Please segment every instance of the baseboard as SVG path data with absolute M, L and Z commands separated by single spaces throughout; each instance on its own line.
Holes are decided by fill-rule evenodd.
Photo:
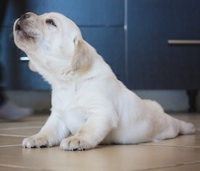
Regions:
M 140 97 L 146 99 L 150 99 L 155 100 L 161 104 L 165 111 L 174 112 L 187 112 L 187 111 L 189 107 L 188 102 L 188 98 L 187 94 L 185 90 L 135 90 L 137 91 L 133 91 Z M 33 108 L 37 110 L 50 109 L 51 105 L 51 92 L 49 91 L 7 91 L 7 94 L 10 99 L 19 105 Z M 200 95 L 198 95 L 197 100 L 197 108 L 199 112 L 200 110 Z

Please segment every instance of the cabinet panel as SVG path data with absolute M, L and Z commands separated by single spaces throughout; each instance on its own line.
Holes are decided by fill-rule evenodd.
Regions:
M 88 28 L 81 28 L 81 29 L 84 39 L 88 41 L 97 51 L 111 67 L 114 72 L 118 78 L 120 80 L 124 82 L 125 82 L 125 61 L 124 54 L 125 56 L 124 32 L 124 28 L 112 27 L 113 28 L 94 27 L 96 28 L 90 27 L 92 28 L 86 27 Z
M 51 88 L 48 83 L 43 80 L 40 75 L 29 70 L 27 62 L 20 62 L 19 58 L 24 55 L 20 50 L 16 48 L 11 37 L 9 35 L 9 28 L 4 28 L 4 39 L 7 43 L 3 45 L 3 49 L 2 53 L 3 59 L 3 63 L 5 67 L 6 83 L 6 87 L 10 89 L 22 89 L 26 90 L 30 89 L 34 89 L 47 90 Z M 124 68 L 125 62 L 123 57 L 124 55 L 124 32 L 123 28 L 109 28 L 99 27 L 95 28 L 91 27 L 85 27 L 81 29 L 84 39 L 88 41 L 92 46 L 94 46 L 97 51 L 105 60 L 105 61 L 111 65 L 113 70 L 116 74 L 119 79 L 123 81 L 125 77 Z
M 200 16 L 200 1 L 194 0 L 189 1 L 187 0 L 167 0 L 163 1 L 157 0 L 129 0 L 128 3 L 128 69 L 129 87 L 136 89 L 199 89 L 200 85 L 199 72 L 200 74 L 200 46 L 176 45 L 169 45 L 168 40 L 189 40 L 193 39 L 196 40 L 200 39 L 200 24 L 199 20 Z
M 71 19 L 79 25 L 110 26 L 123 25 L 124 21 L 124 1 L 122 0 L 103 0 L 99 1 L 87 0 L 9 0 L 8 2 L 7 13 L 7 17 L 5 21 L 5 24 L 10 24 L 10 21 L 12 21 L 22 14 L 28 11 L 31 11 L 40 14 L 47 12 L 59 12 L 65 15 Z
M 124 1 L 118 0 L 103 0 L 99 1 L 87 0 L 39 0 L 10 0 L 7 4 L 6 13 L 4 21 L 1 28 L 4 31 L 1 35 L 1 42 L 7 42 L 2 44 L 1 57 L 5 67 L 6 83 L 5 81 L 6 88 L 13 89 L 39 89 L 46 90 L 51 89 L 47 82 L 43 81 L 40 75 L 29 70 L 26 62 L 20 62 L 19 57 L 24 55 L 20 50 L 16 48 L 13 42 L 12 33 L 12 26 L 15 19 L 25 12 L 30 11 L 35 12 L 41 14 L 45 12 L 54 11 L 62 13 L 73 20 L 81 29 L 84 38 L 96 48 L 98 53 L 104 57 L 105 61 L 111 65 L 111 67 L 116 74 L 120 80 L 124 81 L 125 76 L 124 69 L 125 62 L 124 59 L 124 30 L 123 26 L 124 20 Z

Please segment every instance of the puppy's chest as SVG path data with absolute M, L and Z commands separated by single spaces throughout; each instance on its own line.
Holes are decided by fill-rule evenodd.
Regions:
M 52 106 L 58 107 L 62 110 L 67 110 L 73 106 L 75 106 L 80 105 L 81 101 L 81 100 L 83 97 L 76 87 L 77 86 L 71 86 L 66 89 L 62 88 L 64 89 L 57 89 L 53 90 L 52 95 Z
M 53 93 L 52 98 L 52 104 L 53 108 L 56 112 L 58 114 L 64 119 L 67 124 L 68 128 L 72 134 L 75 134 L 82 126 L 86 121 L 88 117 L 87 111 L 87 107 L 83 107 L 81 95 L 76 90 L 72 89 L 68 89 L 67 91 L 65 90 L 60 90 L 58 91 Z

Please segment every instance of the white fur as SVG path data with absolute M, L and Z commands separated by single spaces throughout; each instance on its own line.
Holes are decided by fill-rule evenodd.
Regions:
M 116 77 L 110 68 L 104 61 L 100 55 L 98 55 L 93 47 L 83 40 L 79 28 L 70 20 L 61 14 L 55 13 L 47 13 L 40 16 L 29 12 L 30 17 L 22 21 L 18 19 L 14 25 L 14 34 L 15 44 L 29 56 L 30 60 L 29 66 L 33 70 L 41 74 L 52 86 L 52 104 L 51 115 L 39 133 L 23 140 L 23 146 L 28 148 L 35 147 L 60 145 L 63 150 L 74 150 L 91 149 L 102 143 L 108 144 L 112 143 L 125 144 L 133 144 L 174 138 L 180 134 L 190 134 L 195 132 L 194 126 L 190 123 L 178 120 L 164 113 L 163 109 L 158 103 L 148 100 L 142 100 L 131 91 L 126 88 Z M 53 19 L 56 24 L 56 27 L 46 22 L 47 19 Z M 16 30 L 16 24 L 20 24 L 22 30 Z

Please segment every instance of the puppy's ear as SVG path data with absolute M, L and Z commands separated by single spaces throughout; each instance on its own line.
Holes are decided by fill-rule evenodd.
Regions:
M 74 56 L 73 56 L 71 64 L 72 68 L 72 71 L 85 71 L 89 69 L 91 67 L 92 63 L 92 54 L 91 50 L 89 46 L 82 38 L 78 37 L 77 36 L 74 40 L 75 48 Z

